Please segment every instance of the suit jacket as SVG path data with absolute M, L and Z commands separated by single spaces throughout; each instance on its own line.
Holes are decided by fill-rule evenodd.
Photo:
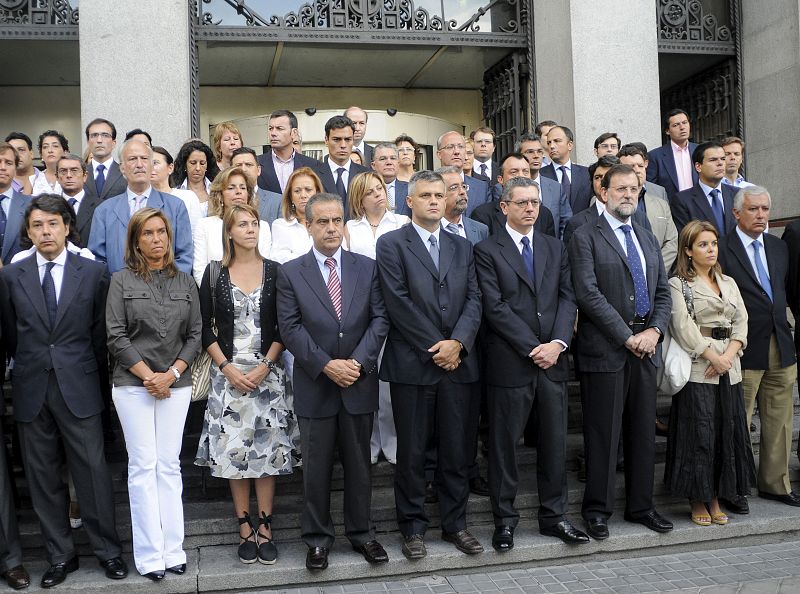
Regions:
M 407 225 L 399 229 L 382 235 L 376 244 L 376 259 L 385 300 L 391 323 L 380 371 L 380 380 L 416 385 L 436 385 L 447 373 L 455 383 L 472 383 L 479 379 L 478 349 L 473 346 L 481 321 L 481 303 L 475 268 L 472 246 L 467 240 L 446 232 L 439 232 L 439 270 L 435 266 L 430 254 L 413 225 Z M 427 352 L 431 346 L 444 339 L 455 339 L 462 343 L 461 364 L 454 371 L 447 372 L 433 362 L 433 353 Z
M 275 171 L 270 148 L 262 154 L 258 156 L 257 160 L 261 168 L 261 173 L 257 180 L 257 185 L 261 188 L 269 192 L 273 192 L 279 194 L 283 194 Z M 299 152 L 295 152 L 293 164 L 293 170 L 303 167 L 309 167 L 314 169 L 320 164 L 317 160 L 306 156 Z
M 782 237 L 783 241 L 787 244 L 789 257 L 787 280 L 787 298 L 789 306 L 794 316 L 796 327 L 800 316 L 800 220 L 796 220 L 786 226 Z M 800 353 L 800 331 L 795 330 L 795 350 Z
M 506 221 L 506 217 L 500 208 L 499 201 L 492 201 L 484 204 L 479 207 L 472 213 L 471 218 L 486 225 L 489 230 L 489 235 L 494 235 L 500 230 L 505 228 Z M 554 218 L 548 207 L 541 205 L 539 211 L 539 215 L 534 225 L 534 230 L 551 236 L 556 237 L 556 230 L 554 222 Z
M 656 238 L 661 248 L 662 257 L 665 265 L 665 269 L 669 272 L 677 256 L 678 238 L 678 232 L 673 220 L 669 204 L 666 200 L 655 196 L 646 191 L 644 196 L 647 219 L 649 223 L 650 229 Z
M 485 181 L 469 176 L 465 175 L 464 180 L 468 188 L 468 204 L 466 214 L 468 217 L 478 207 L 491 199 L 490 187 Z
M 747 346 L 741 361 L 743 369 L 765 370 L 769 368 L 768 360 L 771 335 L 776 334 L 782 368 L 795 364 L 796 356 L 791 331 L 786 314 L 787 300 L 787 282 L 789 262 L 788 248 L 784 242 L 768 233 L 762 234 L 765 255 L 773 293 L 773 301 L 771 301 L 761 286 L 741 240 L 735 228 L 720 241 L 719 250 L 719 259 L 723 272 L 735 280 L 747 309 L 748 319 Z
M 569 202 L 571 209 L 573 215 L 589 207 L 593 194 L 593 190 L 591 181 L 587 167 L 571 162 L 570 191 Z M 540 169 L 540 175 L 554 180 L 558 183 L 558 179 L 554 164 L 550 163 Z
M 624 344 L 632 334 L 632 326 L 635 314 L 634 286 L 624 250 L 605 217 L 601 215 L 595 223 L 583 225 L 575 231 L 568 246 L 574 288 L 579 308 L 576 355 L 582 372 L 617 372 L 624 366 L 628 351 Z M 646 321 L 646 327 L 657 327 L 662 334 L 668 329 L 671 311 L 671 297 L 659 245 L 652 233 L 634 222 L 632 226 L 643 252 L 646 265 L 645 271 L 651 308 Z M 649 361 L 658 368 L 661 363 L 660 348 Z
M 370 145 L 365 142 L 364 145 L 364 152 L 363 156 L 364 160 L 364 166 L 371 168 L 371 164 L 374 158 L 374 146 Z
M 489 236 L 488 228 L 485 224 L 462 215 L 462 223 L 466 235 L 466 239 L 474 246 L 481 241 L 485 239 Z M 441 225 L 442 229 L 446 231 L 445 227 L 447 223 L 446 219 L 443 219 Z
M 259 201 L 259 216 L 262 221 L 267 221 L 271 227 L 275 219 L 281 216 L 280 212 L 282 201 L 282 195 L 278 193 L 267 191 L 259 187 L 257 190 L 257 197 Z
M 90 162 L 88 169 L 88 173 L 84 188 L 87 196 L 91 195 L 97 197 L 102 201 L 125 192 L 127 187 L 127 181 L 122 174 L 118 164 L 115 160 L 106 172 L 106 179 L 104 184 L 102 193 L 98 194 L 95 183 L 94 172 Z
M 99 367 L 106 364 L 105 302 L 109 283 L 109 277 L 105 265 L 68 253 L 65 265 L 55 326 L 51 330 L 35 254 L 0 270 L 0 295 L 4 335 L 9 354 L 15 358 L 12 386 L 15 419 L 19 422 L 30 422 L 36 417 L 45 401 L 47 386 L 47 373 L 54 372 L 66 405 L 76 417 L 85 418 L 101 413 L 103 406 L 100 385 Z
M 717 226 L 708 199 L 697 182 L 692 188 L 677 193 L 670 199 L 670 209 L 678 234 L 688 222 L 695 219 L 709 222 Z M 736 228 L 736 221 L 732 213 L 734 196 L 739 189 L 722 184 L 722 196 L 724 212 L 725 230 L 720 230 L 720 236 L 725 235 Z
M 21 250 L 19 241 L 21 229 L 24 223 L 24 215 L 26 207 L 31 200 L 31 196 L 19 193 L 14 191 L 11 196 L 7 218 L 6 229 L 1 252 L 0 257 L 4 265 L 9 264 L 14 255 Z
M 125 267 L 124 256 L 128 223 L 130 219 L 130 211 L 127 194 L 124 193 L 106 200 L 95 209 L 88 243 L 88 247 L 98 259 L 107 263 L 109 270 L 112 274 Z M 193 254 L 192 231 L 188 213 L 182 200 L 174 196 L 152 189 L 146 206 L 161 210 L 165 213 L 172 226 L 174 238 L 174 258 L 178 269 L 191 275 L 192 271 Z
M 540 175 L 538 180 L 540 185 L 542 204 L 548 208 L 552 214 L 554 226 L 557 231 L 556 238 L 562 238 L 567 223 L 573 215 L 569 197 L 563 190 L 562 186 L 553 179 Z
M 646 180 L 644 184 L 645 191 L 651 195 L 662 199 L 668 201 L 668 197 L 666 191 L 664 187 L 660 185 Z
M 103 202 L 100 198 L 93 194 L 84 193 L 84 196 L 81 201 L 79 210 L 76 215 L 76 226 L 80 239 L 76 244 L 83 248 L 87 247 L 90 234 L 94 211 Z
M 671 201 L 674 195 L 678 193 L 678 183 L 677 170 L 675 165 L 671 142 L 651 150 L 648 154 L 648 164 L 646 174 L 646 180 L 664 187 L 667 194 L 667 198 Z M 694 165 L 692 165 L 692 179 L 694 184 L 697 184 L 699 177 Z M 689 142 L 688 147 L 690 158 L 698 144 Z
M 484 317 L 487 323 L 485 341 L 487 352 L 491 354 L 487 359 L 487 382 L 493 386 L 516 387 L 530 384 L 541 370 L 528 356 L 537 345 L 559 339 L 569 346 L 572 337 L 577 308 L 566 249 L 562 242 L 555 238 L 534 232 L 532 245 L 534 258 L 535 282 L 531 281 L 517 247 L 507 231 L 503 229 L 475 247 L 475 259 L 482 296 Z M 569 366 L 566 354 L 562 353 L 556 365 L 543 372 L 554 381 L 565 381 L 569 379 Z
M 480 164 L 477 160 L 473 162 L 473 168 L 471 172 L 471 176 L 486 183 L 491 186 L 495 183 L 497 174 L 499 174 L 499 166 L 498 162 L 491 158 L 489 176 L 483 176 L 480 172 Z M 476 164 L 478 168 L 475 168 Z
M 342 320 L 338 318 L 312 249 L 304 255 L 288 262 L 279 268 L 277 284 L 277 311 L 280 334 L 286 347 L 294 356 L 293 386 L 295 391 L 294 410 L 300 417 L 319 418 L 336 415 L 342 406 L 351 414 L 369 413 L 378 410 L 378 383 L 377 360 L 389 327 L 389 323 L 381 293 L 375 262 L 368 257 L 341 250 Z M 357 359 L 362 366 L 362 376 L 349 388 L 339 388 L 322 370 L 331 359 Z
M 328 157 L 321 163 L 317 161 L 315 168 L 326 192 L 338 195 L 336 187 L 336 182 L 328 163 Z M 347 193 L 349 195 L 351 185 L 356 175 L 365 172 L 372 171 L 371 169 L 355 163 L 350 163 Z M 349 210 L 347 197 L 342 195 L 344 210 L 345 220 L 349 220 Z
M 411 209 L 409 208 L 406 200 L 408 195 L 408 182 L 399 180 L 395 180 L 395 206 L 394 211 L 396 214 L 400 214 L 411 217 Z

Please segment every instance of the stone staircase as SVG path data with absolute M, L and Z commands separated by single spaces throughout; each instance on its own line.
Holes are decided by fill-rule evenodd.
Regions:
M 385 461 L 373 466 L 372 514 L 378 537 L 389 553 L 390 563 L 373 568 L 351 549 L 343 534 L 342 493 L 342 470 L 338 464 L 333 471 L 331 509 L 338 536 L 326 571 L 313 575 L 304 568 L 305 547 L 299 539 L 299 517 L 302 505 L 302 473 L 278 478 L 273 529 L 280 556 L 276 566 L 242 565 L 236 555 L 238 533 L 226 481 L 213 478 L 192 463 L 198 436 L 192 429 L 203 410 L 192 411 L 182 455 L 184 477 L 185 547 L 189 556 L 189 570 L 185 576 L 170 576 L 157 586 L 136 574 L 132 563 L 129 507 L 127 498 L 124 442 L 120 432 L 106 451 L 113 471 L 118 527 L 133 574 L 126 580 L 114 583 L 105 579 L 91 554 L 84 529 L 73 531 L 84 568 L 69 577 L 59 590 L 80 590 L 84 593 L 99 592 L 198 592 L 239 591 L 318 583 L 412 577 L 423 573 L 478 570 L 484 566 L 545 565 L 572 563 L 581 558 L 620 557 L 651 554 L 654 547 L 696 548 L 724 546 L 725 541 L 765 542 L 797 537 L 800 532 L 800 509 L 752 497 L 750 516 L 733 516 L 728 526 L 697 527 L 689 521 L 687 504 L 664 491 L 662 480 L 666 440 L 658 437 L 655 491 L 657 508 L 676 523 L 676 530 L 664 536 L 622 521 L 623 480 L 620 472 L 617 483 L 618 512 L 612 519 L 610 540 L 570 548 L 557 540 L 539 536 L 535 517 L 538 504 L 535 476 L 536 450 L 520 445 L 521 481 L 517 505 L 522 517 L 514 551 L 501 555 L 491 550 L 492 517 L 489 499 L 472 495 L 468 507 L 468 524 L 487 550 L 476 558 L 460 554 L 453 546 L 440 541 L 437 505 L 427 507 L 432 522 L 426 538 L 428 558 L 411 564 L 402 556 L 395 518 L 392 484 L 394 468 Z M 577 384 L 570 385 L 570 407 L 568 443 L 570 516 L 579 527 L 583 485 L 577 480 L 577 455 L 582 453 L 581 418 Z M 46 565 L 38 525 L 29 504 L 24 476 L 17 476 L 16 483 L 21 496 L 20 529 L 28 567 L 36 585 Z M 800 482 L 800 465 L 793 455 L 791 466 L 793 483 Z M 664 419 L 670 400 L 659 398 L 659 411 Z M 760 435 L 758 430 L 752 435 L 757 456 Z M 795 407 L 795 427 L 800 427 L 800 407 Z M 486 461 L 481 456 L 479 462 L 485 477 Z

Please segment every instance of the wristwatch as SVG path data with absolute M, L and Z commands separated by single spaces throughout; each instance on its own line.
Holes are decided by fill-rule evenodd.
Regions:
M 172 372 L 174 374 L 176 381 L 180 380 L 181 376 L 180 372 L 179 372 L 175 366 L 170 366 L 170 368 L 169 368 Z

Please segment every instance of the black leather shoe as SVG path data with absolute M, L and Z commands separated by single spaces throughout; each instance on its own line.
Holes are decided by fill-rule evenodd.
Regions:
M 437 503 L 439 500 L 438 493 L 433 483 L 427 481 L 425 491 L 425 503 Z
M 738 495 L 733 500 L 718 498 L 721 505 L 731 512 L 737 514 L 744 515 L 749 514 L 749 505 L 745 496 Z
M 472 555 L 481 553 L 485 550 L 478 540 L 466 529 L 465 529 L 455 533 L 442 532 L 442 539 L 455 545 L 457 549 L 466 554 Z
M 404 538 L 401 550 L 405 557 L 410 560 L 415 560 L 423 558 L 428 554 L 424 542 L 424 537 L 420 534 L 414 534 Z
M 181 575 L 185 574 L 187 569 L 186 563 L 182 564 L 171 567 L 166 568 L 166 571 L 174 574 Z
M 482 476 L 478 476 L 469 480 L 469 488 L 471 493 L 480 496 L 489 496 L 489 488 L 488 483 Z
M 540 533 L 545 536 L 550 536 L 558 538 L 567 544 L 582 544 L 590 542 L 589 537 L 583 532 L 574 527 L 568 520 L 562 520 L 561 522 L 545 528 L 540 529 Z
M 306 559 L 306 567 L 310 570 L 325 570 L 328 566 L 328 558 L 329 550 L 325 547 L 309 547 Z
M 78 557 L 74 557 L 67 561 L 51 565 L 44 573 L 41 580 L 41 588 L 51 588 L 63 582 L 66 578 L 67 574 L 76 571 L 79 567 Z
M 9 569 L 2 575 L 9 587 L 15 590 L 23 589 L 29 587 L 30 583 L 30 577 L 27 571 L 21 564 L 17 566 Z
M 513 536 L 514 530 L 513 526 L 503 525 L 495 527 L 494 533 L 492 537 L 492 547 L 499 552 L 505 552 L 514 548 L 514 541 Z
M 786 494 L 773 494 L 759 491 L 759 497 L 780 502 L 791 506 L 800 507 L 800 495 L 793 492 Z
M 358 546 L 354 545 L 353 549 L 358 552 L 371 564 L 379 564 L 388 562 L 389 558 L 387 553 L 377 540 L 373 540 Z
M 165 570 L 157 570 L 142 575 L 154 582 L 159 582 L 164 579 L 165 575 Z
M 643 516 L 633 518 L 627 514 L 625 516 L 625 520 L 631 522 L 638 523 L 653 531 L 660 533 L 665 533 L 673 530 L 673 524 L 664 518 L 656 511 L 654 510 Z
M 596 517 L 591 519 L 586 520 L 587 531 L 590 536 L 596 540 L 606 540 L 609 536 L 608 524 L 606 519 L 602 517 Z
M 119 556 L 114 558 L 100 562 L 100 566 L 104 568 L 106 577 L 110 579 L 125 579 L 128 575 L 128 568 L 125 562 Z

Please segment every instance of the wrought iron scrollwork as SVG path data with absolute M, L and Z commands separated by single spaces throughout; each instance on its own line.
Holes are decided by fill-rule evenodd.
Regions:
M 716 15 L 705 13 L 701 0 L 659 0 L 658 7 L 658 30 L 659 40 L 672 41 L 701 42 L 733 42 L 733 34 L 728 26 L 719 24 Z
M 60 25 L 77 27 L 79 18 L 78 9 L 71 6 L 68 0 L 0 0 L 0 26 L 56 26 Z

